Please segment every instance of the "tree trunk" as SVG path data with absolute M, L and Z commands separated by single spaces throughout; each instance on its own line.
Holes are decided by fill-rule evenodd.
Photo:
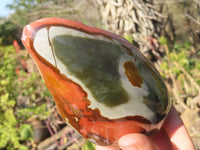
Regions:
M 128 38 L 129 39 L 131 39 L 134 45 L 139 48 L 142 53 L 146 56 L 153 62 L 159 62 L 160 59 L 163 55 L 163 51 L 161 51 L 160 46 L 158 40 L 160 38 L 162 26 L 164 18 L 161 13 L 162 9 L 162 5 L 158 5 L 154 6 L 153 0 L 96 0 L 97 3 L 99 7 L 100 14 L 102 19 L 102 23 L 105 28 L 105 29 Z

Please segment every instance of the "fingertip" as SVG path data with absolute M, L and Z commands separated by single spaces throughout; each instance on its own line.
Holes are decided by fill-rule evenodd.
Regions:
M 96 150 L 120 150 L 119 146 L 118 145 L 114 146 L 115 145 L 111 146 L 102 146 L 96 145 Z
M 152 142 L 150 138 L 149 138 L 145 135 L 137 133 L 133 133 L 135 134 L 128 134 L 124 136 L 121 137 L 118 142 L 120 148 L 126 150 L 130 150 L 128 149 L 135 150 L 157 150 L 157 146 Z

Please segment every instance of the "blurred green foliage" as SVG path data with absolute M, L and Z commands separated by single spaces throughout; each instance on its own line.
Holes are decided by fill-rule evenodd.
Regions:
M 75 0 L 64 0 L 60 1 L 50 0 L 13 0 L 13 3 L 12 3 L 6 6 L 15 12 L 11 17 L 10 19 L 12 20 L 18 25 L 22 28 L 29 23 L 33 21 L 41 18 L 50 17 L 59 17 L 66 16 L 67 12 L 68 13 L 76 14 L 77 12 L 76 10 L 72 10 L 72 8 L 71 3 Z M 70 9 L 70 10 L 68 9 L 69 7 Z
M 74 0 L 57 1 L 53 0 L 12 0 L 14 1 L 6 6 L 10 9 L 13 10 L 14 13 L 4 20 L 0 18 L 0 45 L 5 45 L 12 44 L 13 40 L 17 40 L 20 44 L 21 42 L 21 37 L 22 31 L 24 26 L 36 20 L 47 17 L 68 17 L 65 15 L 70 14 L 77 14 L 78 12 L 71 6 Z M 86 24 L 87 20 L 82 19 Z
M 159 43 L 162 45 L 167 45 L 167 39 L 165 37 L 161 36 L 159 40 Z
M 167 51 L 169 51 L 169 55 L 164 60 L 160 66 L 162 70 L 167 71 L 171 71 L 177 80 L 181 81 L 183 84 L 183 70 L 193 77 L 194 73 L 196 73 L 196 75 L 200 74 L 200 61 L 199 56 L 200 58 L 200 52 L 198 55 L 198 52 L 193 50 L 192 49 L 192 45 L 190 42 L 186 42 L 179 44 L 174 44 L 173 48 L 172 49 L 168 49 L 167 43 L 167 39 L 163 37 L 161 37 L 159 41 L 162 45 L 164 45 Z M 200 84 L 200 79 L 198 78 L 194 78 L 194 81 Z M 162 75 L 165 79 L 165 73 L 164 73 Z
M 131 43 L 133 43 L 133 38 L 130 36 L 125 36 L 123 37 Z
M 84 146 L 83 144 L 82 150 L 95 150 L 96 149 L 96 145 L 92 143 L 89 141 L 88 140 Z
M 10 21 L 7 21 L 2 24 L 0 24 L 0 45 L 8 45 L 13 43 L 13 40 L 18 40 L 18 41 L 20 40 L 21 32 L 22 31 L 19 26 L 18 26 L 14 23 Z
M 23 124 L 19 127 L 20 139 L 23 141 L 25 141 L 32 138 L 33 136 L 33 130 L 31 125 L 27 124 Z
M 38 106 L 34 103 L 34 95 L 32 101 L 28 105 L 24 107 L 20 107 L 17 103 L 18 97 L 20 94 L 25 96 L 25 95 L 29 96 L 34 94 L 36 92 L 37 88 L 36 88 L 38 84 L 43 84 L 40 80 L 38 83 L 38 77 L 34 74 L 30 75 L 30 77 L 25 78 L 25 75 L 16 75 L 15 71 L 17 67 L 17 56 L 13 46 L 0 46 L 0 149 L 3 148 L 8 150 L 15 149 L 24 150 L 29 148 L 22 144 L 23 141 L 31 140 L 33 136 L 33 132 L 31 127 L 25 123 L 27 119 L 36 115 L 41 116 L 42 119 L 48 116 L 50 112 L 47 109 L 46 103 Z M 19 78 L 24 80 L 18 80 Z M 41 94 L 41 96 L 46 96 L 44 95 Z M 48 95 L 48 91 L 47 93 L 46 95 Z
M 16 104 L 16 97 L 15 88 L 12 83 L 17 77 L 15 73 L 16 62 L 15 60 L 16 58 L 14 54 L 15 52 L 14 48 L 12 46 L 9 46 L 5 47 L 0 47 L 0 98 L 0 144 L 0 148 L 13 149 L 11 148 L 18 149 L 27 149 L 25 146 L 21 145 L 19 140 L 17 128 L 17 121 L 16 117 L 14 113 L 14 107 Z

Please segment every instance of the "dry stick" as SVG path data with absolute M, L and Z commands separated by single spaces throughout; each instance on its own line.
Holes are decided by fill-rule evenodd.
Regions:
M 192 88 L 191 93 L 191 95 L 195 95 L 196 94 L 196 90 L 193 89 L 195 89 L 194 84 L 191 83 L 191 81 L 189 81 L 190 83 L 191 88 L 190 86 L 191 90 Z
M 200 26 L 200 22 L 198 21 L 196 20 L 198 19 L 196 19 L 187 13 L 184 15 L 187 17 L 198 25 Z
M 171 3 L 175 3 L 188 2 L 188 1 L 192 2 L 194 0 L 164 0 L 166 1 L 161 1 L 155 2 L 155 4 L 159 4 L 160 6 L 160 4 Z
M 174 62 L 175 66 L 181 70 L 190 81 L 192 85 L 193 84 L 196 89 L 200 95 L 200 87 L 197 83 L 187 71 L 182 67 L 177 64 L 179 63 Z
M 60 148 L 59 144 L 56 139 L 54 134 L 49 125 L 50 120 L 49 116 L 46 122 L 45 120 L 45 123 L 49 131 L 51 136 L 53 137 L 54 141 L 55 142 L 58 149 L 60 150 Z
M 73 130 L 68 126 L 65 127 L 60 131 L 55 134 L 53 135 L 55 136 L 52 136 L 45 140 L 40 143 L 37 148 L 39 149 L 37 150 L 43 150 L 50 146 L 52 142 L 53 144 L 53 142 L 56 143 L 53 141 L 60 139 L 63 135 L 65 133 L 70 132 L 68 131 Z M 63 146 L 62 144 L 61 147 Z
M 168 61 L 169 65 L 169 72 L 168 72 L 170 77 L 172 81 L 173 88 L 172 89 L 172 93 L 177 101 L 177 103 L 178 103 L 185 109 L 189 109 L 185 103 L 181 100 L 178 94 L 178 90 L 177 86 L 176 81 L 172 72 L 171 65 L 172 67 L 169 54 L 169 49 L 167 45 L 165 43 L 164 47 L 166 51 Z
M 172 89 L 172 93 L 177 101 L 177 103 L 178 103 L 185 109 L 189 109 L 187 105 L 183 102 L 178 94 L 178 89 L 176 85 L 176 81 L 173 74 L 171 72 L 171 68 L 169 71 L 169 75 L 172 80 L 173 88 Z
M 69 140 L 68 142 L 61 146 L 62 149 L 66 148 L 67 147 L 68 147 L 74 143 L 74 139 Z M 76 131 L 74 137 L 77 141 L 82 138 L 81 134 L 80 136 Z M 76 144 L 78 145 L 80 143 L 77 142 Z
M 40 16 L 40 14 L 46 13 L 44 14 L 52 13 L 52 10 L 37 10 L 39 11 L 29 12 L 31 13 L 26 13 L 23 17 L 23 18 L 27 18 L 31 16 Z M 54 12 L 55 14 L 58 13 L 67 13 L 76 11 L 76 10 L 72 8 L 68 8 L 70 9 L 58 10 Z
M 187 95 L 192 93 L 190 91 L 189 88 L 189 87 L 184 75 L 182 74 L 181 73 L 181 77 L 183 80 L 184 88 Z
M 48 14 L 52 13 L 52 10 L 47 10 L 49 9 L 45 10 L 46 9 L 38 10 L 37 9 L 33 12 L 27 13 L 23 15 L 24 16 L 16 20 L 12 20 L 12 22 L 19 26 L 23 29 L 23 28 L 22 24 L 21 26 L 19 22 L 23 19 L 25 18 L 27 19 L 34 16 L 38 16 L 37 17 L 38 20 L 41 16 L 41 14 Z M 54 14 L 63 13 L 70 13 L 76 11 L 74 8 L 64 8 L 66 9 L 58 10 L 54 11 Z
M 11 19 L 10 21 L 21 28 L 22 30 L 24 26 L 23 26 L 15 20 Z

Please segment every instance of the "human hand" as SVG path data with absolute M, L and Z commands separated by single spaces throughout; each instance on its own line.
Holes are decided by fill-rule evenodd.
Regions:
M 96 146 L 96 150 L 117 150 L 121 149 L 126 150 L 195 150 L 194 146 L 188 133 L 186 129 L 183 124 L 182 120 L 180 118 L 178 113 L 174 107 L 172 105 L 172 108 L 164 124 L 162 129 L 156 134 L 152 136 L 149 137 L 145 135 L 138 133 L 128 134 L 123 136 L 119 139 L 118 144 L 120 146 Z

